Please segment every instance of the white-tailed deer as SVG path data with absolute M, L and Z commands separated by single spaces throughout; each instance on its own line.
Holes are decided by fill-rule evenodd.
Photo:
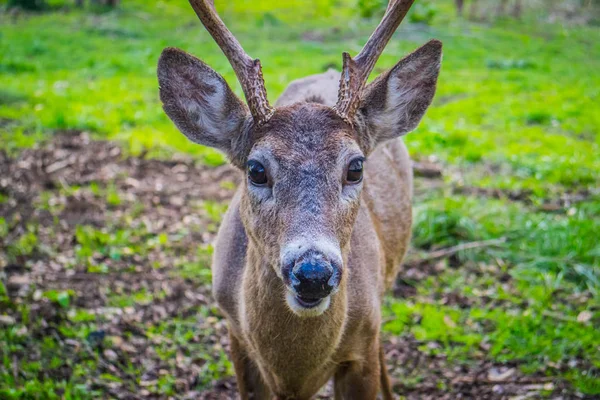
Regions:
M 407 150 L 399 137 L 416 128 L 433 98 L 441 60 L 441 42 L 432 40 L 366 86 L 366 81 L 382 51 L 415 0 L 393 0 L 381 22 L 355 59 L 344 53 L 342 75 L 332 71 L 292 83 L 273 108 L 268 103 L 259 60 L 250 59 L 207 0 L 190 0 L 193 9 L 233 66 L 249 106 L 237 98 L 221 76 L 197 58 L 174 48 L 164 49 L 158 64 L 160 95 L 166 113 L 190 140 L 222 150 L 246 176 L 231 202 L 220 229 L 216 243 L 213 264 L 213 293 L 229 324 L 232 356 L 241 399 L 309 399 L 333 376 L 336 399 L 375 399 L 380 390 L 386 399 L 392 398 L 380 341 L 380 309 L 385 290 L 392 285 L 409 243 L 411 227 L 412 170 Z
M 486 19 L 484 15 L 479 15 L 479 0 L 471 0 L 470 13 L 470 19 Z M 509 0 L 498 0 L 496 10 L 496 16 L 500 17 L 506 15 L 506 8 L 509 4 Z M 512 8 L 511 15 L 515 18 L 520 18 L 523 8 L 522 4 L 522 0 L 514 0 Z M 458 14 L 461 15 L 463 14 L 464 0 L 455 0 L 456 9 Z

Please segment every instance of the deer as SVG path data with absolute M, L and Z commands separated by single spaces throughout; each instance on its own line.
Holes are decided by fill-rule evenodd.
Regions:
M 512 8 L 511 15 L 515 18 L 520 18 L 523 8 L 522 4 L 522 0 L 514 0 Z M 496 16 L 499 17 L 506 15 L 506 8 L 509 4 L 509 0 L 499 0 L 496 10 Z M 478 16 L 478 0 L 471 0 L 470 13 L 470 19 L 483 19 L 483 16 Z M 462 16 L 464 7 L 464 0 L 455 0 L 455 5 L 459 16 Z
M 246 102 L 237 97 L 221 75 L 196 57 L 176 48 L 165 48 L 159 58 L 157 70 L 160 96 L 164 111 L 180 131 L 193 142 L 223 151 L 242 177 L 216 236 L 212 264 L 212 291 L 216 302 L 227 322 L 233 366 L 241 399 L 309 399 L 332 379 L 336 399 L 376 399 L 380 392 L 385 399 L 393 399 L 380 332 L 382 303 L 386 290 L 393 285 L 410 242 L 412 219 L 412 170 L 408 151 L 401 137 L 418 126 L 435 94 L 442 56 L 442 42 L 432 39 L 367 85 L 367 80 L 383 50 L 415 0 L 391 0 L 380 23 L 355 58 L 344 52 L 341 73 L 332 70 L 292 82 L 272 107 L 268 101 L 260 60 L 251 58 L 221 20 L 210 0 L 189 0 L 194 12 L 228 59 L 242 87 Z

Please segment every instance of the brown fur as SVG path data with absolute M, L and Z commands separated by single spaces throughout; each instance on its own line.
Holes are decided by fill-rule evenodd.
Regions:
M 380 391 L 386 400 L 392 398 L 379 336 L 380 306 L 385 292 L 393 283 L 409 244 L 411 225 L 412 170 L 406 148 L 399 136 L 415 128 L 433 98 L 441 54 L 441 43 L 433 41 L 406 58 L 366 88 L 356 116 L 350 125 L 331 108 L 332 94 L 326 88 L 338 89 L 326 82 L 320 85 L 318 76 L 305 79 L 306 87 L 296 82 L 286 91 L 269 121 L 262 125 L 252 125 L 227 85 L 201 62 L 182 52 L 168 50 L 159 61 L 159 78 L 165 110 L 183 131 L 196 142 L 218 146 L 229 154 L 235 165 L 242 167 L 249 158 L 257 159 L 264 165 L 272 183 L 270 187 L 255 187 L 245 180 L 236 193 L 225 216 L 216 242 L 213 264 L 213 293 L 228 322 L 231 339 L 231 352 L 242 400 L 252 395 L 260 399 L 309 399 L 333 376 L 336 399 L 375 399 Z M 331 296 L 329 306 L 319 315 L 299 316 L 286 301 L 286 285 L 282 275 L 281 255 L 293 244 L 312 241 L 332 243 L 339 249 L 343 263 L 339 290 Z M 344 179 L 349 161 L 358 155 L 367 157 L 363 181 L 359 184 L 345 184 Z M 239 128 L 216 130 L 214 121 L 223 121 L 224 126 Z M 325 104 L 306 103 L 316 96 Z

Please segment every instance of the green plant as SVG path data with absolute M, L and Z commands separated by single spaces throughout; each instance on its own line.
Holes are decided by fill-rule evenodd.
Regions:
M 383 0 L 358 0 L 357 5 L 359 12 L 360 16 L 364 18 L 370 18 L 376 16 L 382 15 L 384 13 L 387 6 L 387 1 Z
M 477 239 L 481 234 L 481 230 L 476 221 L 464 214 L 459 202 L 459 200 L 449 199 L 440 207 L 434 205 L 418 208 L 416 214 L 413 231 L 413 244 L 418 247 L 425 248 L 429 248 L 435 245 L 442 247 L 452 246 L 465 241 L 471 241 Z
M 27 231 L 20 236 L 14 241 L 8 245 L 6 251 L 10 259 L 14 260 L 19 257 L 23 257 L 32 255 L 37 249 L 38 245 L 37 228 L 33 225 L 27 225 Z
M 50 290 L 43 293 L 44 297 L 51 301 L 56 303 L 63 308 L 69 308 L 71 298 L 74 294 L 74 292 L 70 290 L 64 291 Z
M 7 223 L 4 217 L 0 217 L 0 239 L 1 239 L 7 236 L 9 231 L 9 228 Z

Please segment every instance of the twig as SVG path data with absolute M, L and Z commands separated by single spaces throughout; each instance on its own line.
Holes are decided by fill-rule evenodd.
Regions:
M 540 384 L 548 383 L 552 383 L 556 381 L 556 378 L 552 377 L 534 377 L 530 378 L 526 377 L 520 378 L 516 378 L 512 377 L 508 379 L 497 380 L 481 377 L 464 376 L 460 376 L 453 379 L 451 383 L 454 385 L 462 383 L 485 384 L 492 384 L 509 383 L 517 385 Z
M 45 171 L 47 174 L 51 174 L 67 167 L 73 164 L 73 159 L 72 161 L 70 157 L 66 158 L 66 159 L 58 161 L 50 165 L 45 168 Z
M 499 245 L 506 242 L 506 237 L 501 237 L 503 238 L 489 240 L 464 243 L 454 246 L 448 248 L 442 249 L 428 253 L 424 256 L 413 261 L 418 261 L 418 262 L 447 257 L 452 255 L 461 251 L 479 248 Z
M 435 164 L 427 162 L 427 163 L 413 161 L 412 165 L 413 171 L 416 176 L 427 178 L 438 178 L 442 177 L 442 168 Z
M 12 366 L 12 370 L 14 381 L 14 382 L 17 386 L 19 383 L 19 367 L 18 360 L 16 355 L 13 355 Z
M 564 315 L 554 312 L 547 310 L 542 310 L 542 315 L 562 321 L 569 322 L 577 322 L 577 318 Z

